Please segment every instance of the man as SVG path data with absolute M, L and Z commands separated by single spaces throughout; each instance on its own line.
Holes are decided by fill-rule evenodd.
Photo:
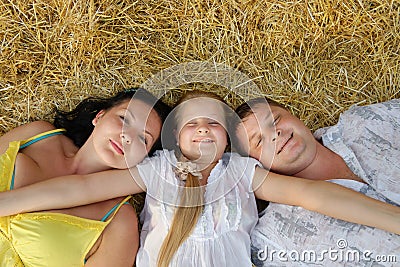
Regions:
M 400 136 L 400 100 L 396 99 L 383 103 L 360 107 L 354 106 L 342 114 L 337 125 L 320 129 L 314 134 L 296 117 L 278 103 L 264 98 L 256 98 L 242 105 L 236 111 L 242 121 L 236 130 L 238 149 L 241 153 L 258 159 L 264 167 L 278 173 L 311 179 L 323 179 L 328 180 L 340 178 L 332 181 L 346 186 L 370 196 L 400 206 L 400 187 L 397 182 L 400 178 Z M 370 266 L 373 260 L 379 261 L 377 254 L 395 254 L 400 262 L 400 237 L 380 230 L 341 221 L 295 207 L 271 203 L 260 215 L 260 220 L 252 236 L 254 250 L 253 260 L 258 265 L 270 266 L 275 263 L 292 265 L 299 264 L 322 264 L 326 266 L 342 266 L 344 261 L 349 266 Z M 283 254 L 293 251 L 294 258 L 269 255 L 274 250 Z M 334 252 L 342 256 L 341 263 L 334 256 L 329 257 L 329 252 Z M 308 250 L 305 257 L 300 257 L 303 250 Z M 346 253 L 358 258 L 350 259 Z

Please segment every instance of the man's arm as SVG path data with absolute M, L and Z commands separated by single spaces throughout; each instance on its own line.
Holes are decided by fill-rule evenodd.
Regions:
M 351 222 L 379 228 L 393 233 L 400 234 L 400 208 L 374 199 L 342 186 L 332 183 L 324 181 L 317 181 L 280 175 L 257 168 L 253 185 L 260 184 L 255 190 L 256 197 L 265 200 L 290 205 L 299 206 L 309 210 L 318 212 L 331 217 Z

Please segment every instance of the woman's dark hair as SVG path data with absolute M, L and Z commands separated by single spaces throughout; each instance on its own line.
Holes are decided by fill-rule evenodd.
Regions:
M 58 110 L 57 109 L 53 125 L 57 128 L 62 128 L 66 129 L 65 135 L 71 139 L 77 147 L 81 147 L 88 139 L 94 128 L 92 121 L 100 110 L 104 110 L 106 111 L 120 104 L 125 101 L 129 100 L 133 97 L 153 107 L 163 123 L 170 111 L 169 107 L 149 92 L 144 89 L 138 88 L 132 88 L 117 93 L 117 94 L 108 98 L 92 97 L 85 99 L 76 106 L 76 108 L 68 112 Z M 159 137 L 148 154 L 152 154 L 156 150 L 161 148 L 161 142 Z

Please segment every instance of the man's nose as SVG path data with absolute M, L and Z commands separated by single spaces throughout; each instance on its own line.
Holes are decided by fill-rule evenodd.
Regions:
M 281 130 L 279 129 L 277 129 L 274 134 L 272 140 L 273 142 L 277 140 L 276 139 L 281 135 Z

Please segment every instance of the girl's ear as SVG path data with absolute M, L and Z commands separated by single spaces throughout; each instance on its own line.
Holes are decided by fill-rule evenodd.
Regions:
M 97 126 L 95 125 L 97 124 L 99 119 L 104 115 L 105 111 L 106 110 L 102 110 L 98 112 L 95 117 L 92 121 L 93 126 Z

